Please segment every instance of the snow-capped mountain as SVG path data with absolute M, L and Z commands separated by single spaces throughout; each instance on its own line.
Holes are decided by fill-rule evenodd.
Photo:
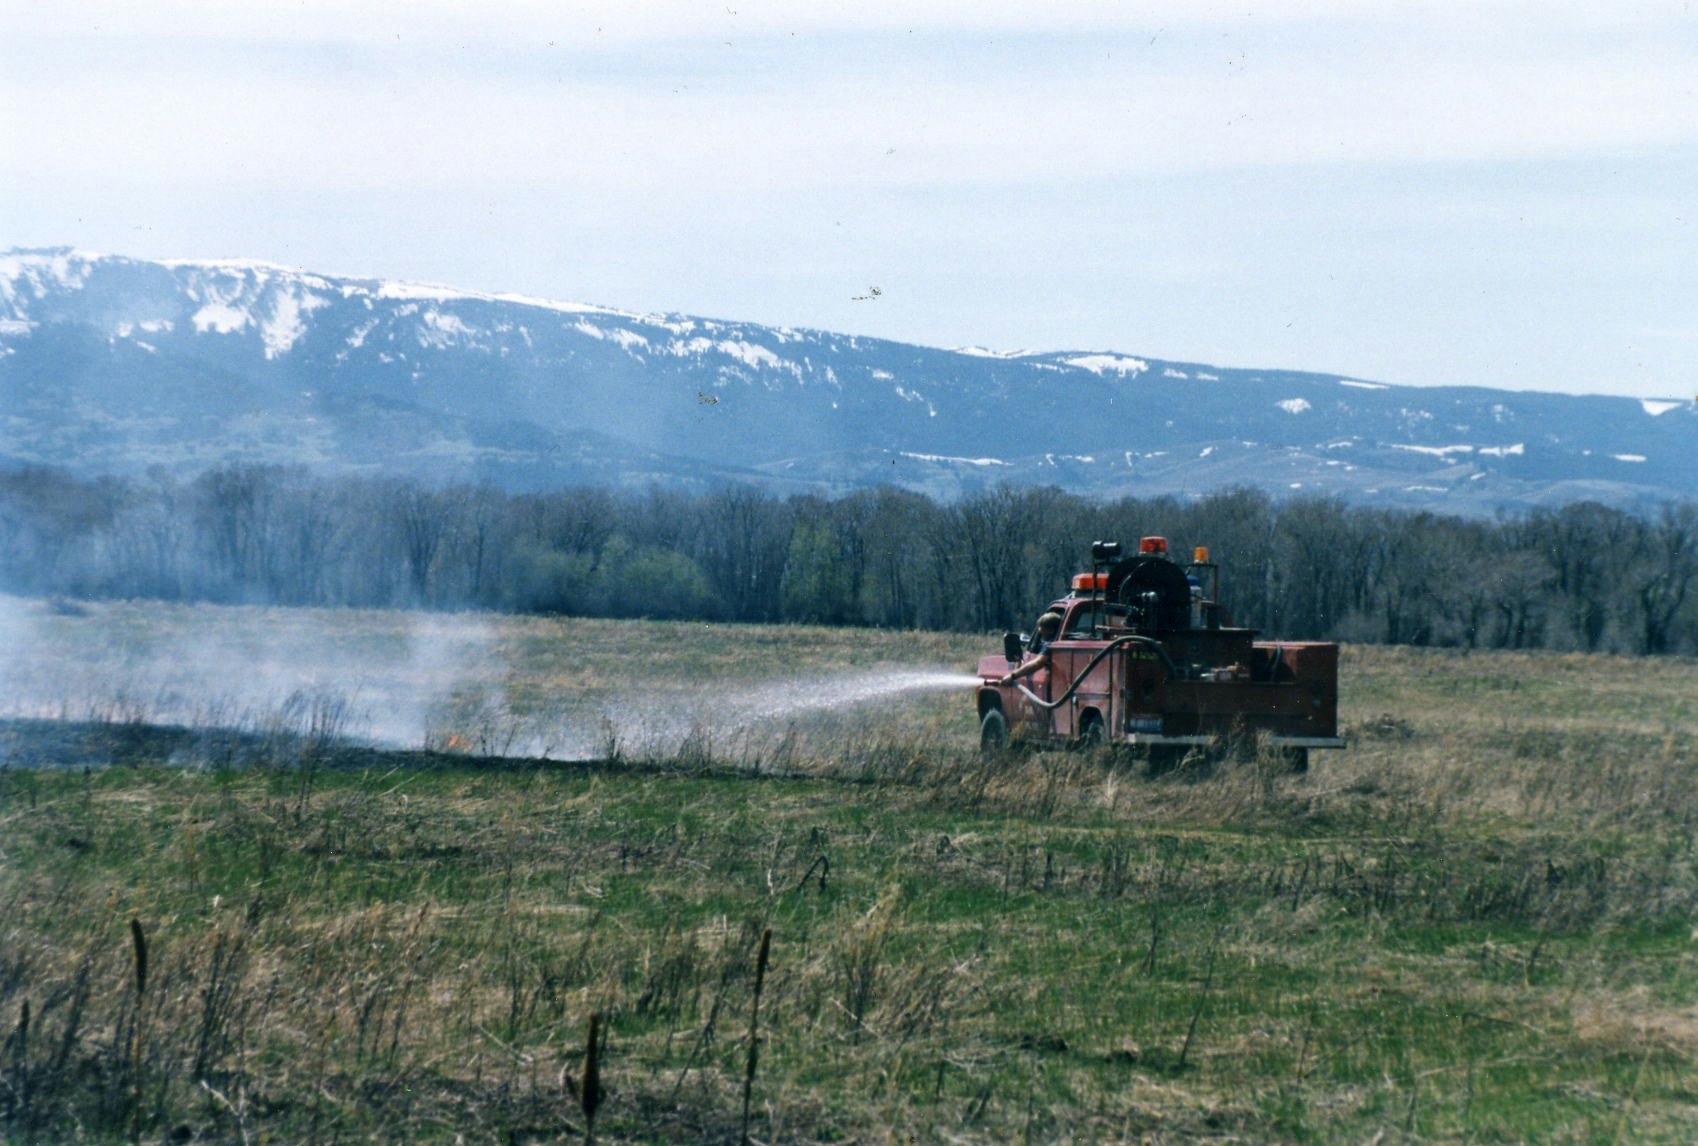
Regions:
M 1218 368 L 1111 352 L 998 353 L 928 348 L 847 335 L 316 274 L 254 262 L 152 262 L 55 250 L 10 251 L 0 260 L 0 463 L 53 463 L 81 473 L 195 469 L 226 461 L 278 462 L 530 487 L 568 484 L 756 482 L 779 491 L 833 491 L 892 483 L 944 496 L 1001 482 L 1053 484 L 1097 494 L 1200 493 L 1231 485 L 1469 513 L 1590 498 L 1630 506 L 1698 495 L 1698 411 L 1692 402 L 1500 391 L 1477 385 L 1413 388 L 1327 374 Z

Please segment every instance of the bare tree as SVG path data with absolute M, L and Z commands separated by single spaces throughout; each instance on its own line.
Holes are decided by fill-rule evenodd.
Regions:
M 1633 617 L 1638 652 L 1653 654 L 1671 652 L 1676 620 L 1688 597 L 1698 570 L 1698 507 L 1688 504 L 1665 507 L 1657 524 L 1642 524 L 1637 533 L 1627 576 L 1629 606 Z

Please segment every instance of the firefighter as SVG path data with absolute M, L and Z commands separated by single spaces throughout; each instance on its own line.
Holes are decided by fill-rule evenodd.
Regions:
M 1048 668 L 1051 661 L 1051 644 L 1059 633 L 1062 621 L 1061 614 L 1049 610 L 1038 619 L 1034 636 L 1029 647 L 1034 656 L 1019 667 L 1001 678 L 999 685 L 1010 685 L 1020 678 Z

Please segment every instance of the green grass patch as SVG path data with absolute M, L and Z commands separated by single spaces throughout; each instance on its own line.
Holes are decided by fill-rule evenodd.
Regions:
M 668 754 L 519 765 L 393 750 L 334 757 L 282 736 L 258 767 L 221 770 L 192 744 L 109 723 L 76 740 L 18 726 L 0 732 L 4 752 L 62 752 L 55 770 L 0 769 L 0 1127 L 11 1141 L 560 1141 L 582 1137 L 583 1036 L 592 1012 L 606 1033 L 596 1137 L 603 1142 L 737 1141 L 757 947 L 771 929 L 750 1129 L 759 1141 L 1689 1141 L 1698 1136 L 1698 941 L 1698 767 L 1689 730 L 1650 711 L 1694 684 L 1684 663 L 1618 688 L 1618 659 L 1350 650 L 1344 672 L 1349 751 L 1319 755 L 1305 777 L 1235 760 L 1149 779 L 1115 753 L 978 757 L 966 696 L 853 705 L 798 724 L 786 747 L 718 733 Z M 571 707 L 570 680 L 604 703 L 624 676 L 674 701 L 703 686 L 755 692 L 790 654 L 810 672 L 971 661 L 973 642 L 943 637 L 510 620 L 483 644 L 507 651 L 476 670 L 524 716 Z M 133 637 L 170 646 L 197 617 L 167 612 L 161 634 L 132 617 Z M 381 636 L 394 617 L 345 617 L 349 640 Z M 132 747 L 119 767 L 100 756 L 100 728 Z M 139 990 L 132 919 L 147 943 L 146 983 Z M 208 611 L 214 629 L 244 621 L 239 611 Z

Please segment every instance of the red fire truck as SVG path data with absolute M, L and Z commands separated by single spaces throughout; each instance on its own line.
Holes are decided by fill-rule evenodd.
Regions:
M 983 749 L 995 752 L 1014 740 L 1085 745 L 1122 744 L 1148 750 L 1152 766 L 1167 765 L 1191 751 L 1241 746 L 1276 751 L 1293 770 L 1307 770 L 1309 750 L 1345 747 L 1337 732 L 1338 645 L 1330 642 L 1256 640 L 1258 630 L 1237 626 L 1218 600 L 1219 569 L 1201 547 L 1187 567 L 1170 560 L 1165 538 L 1143 537 L 1136 553 L 1123 556 L 1118 541 L 1093 544 L 1090 570 L 1074 576 L 1070 593 L 1049 606 L 1062 619 L 1053 640 L 1006 633 L 1003 652 L 980 659 L 977 704 Z M 1024 665 L 1047 659 L 1047 663 L 1010 681 Z

